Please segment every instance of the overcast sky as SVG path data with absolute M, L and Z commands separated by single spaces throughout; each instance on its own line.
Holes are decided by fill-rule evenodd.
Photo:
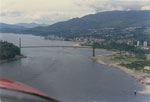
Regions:
M 88 14 L 92 14 L 98 12 L 106 11 L 119 10 L 146 10 L 150 9 L 150 0 L 0 0 L 0 22 L 9 23 L 13 24 L 14 23 L 18 23 L 22 22 L 31 23 L 31 22 L 42 23 L 51 24 L 60 21 L 62 21 L 77 17 L 81 17 Z

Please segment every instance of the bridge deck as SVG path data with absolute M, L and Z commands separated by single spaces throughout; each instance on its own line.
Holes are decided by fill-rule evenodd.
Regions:
M 56 47 L 69 48 L 92 48 L 89 46 L 23 46 L 20 48 L 45 48 L 52 47 Z

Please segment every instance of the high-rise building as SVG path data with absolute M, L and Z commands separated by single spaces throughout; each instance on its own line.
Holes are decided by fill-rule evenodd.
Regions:
M 146 47 L 147 47 L 148 44 L 147 41 L 144 41 L 143 46 Z
M 140 46 L 140 41 L 137 41 L 137 46 Z

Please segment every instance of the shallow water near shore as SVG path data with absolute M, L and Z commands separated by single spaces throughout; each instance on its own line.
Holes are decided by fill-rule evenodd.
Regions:
M 134 97 L 134 90 L 142 90 L 144 87 L 139 84 L 130 76 L 126 74 L 120 70 L 116 68 L 98 64 L 87 57 L 92 56 L 92 49 L 83 48 L 85 49 L 79 48 L 30 48 L 26 49 L 22 49 L 22 54 L 28 57 L 23 59 L 7 63 L 0 64 L 0 77 L 18 81 L 22 82 L 42 91 L 46 93 L 51 96 L 55 97 L 64 102 L 150 102 L 150 95 L 144 95 L 138 94 Z M 72 45 L 77 43 L 75 42 L 55 41 L 51 41 L 45 40 L 41 37 L 29 35 L 5 34 L 0 34 L 0 40 L 6 40 L 15 44 L 18 45 L 18 40 L 21 36 L 22 40 L 22 45 L 50 45 Z M 98 54 L 107 54 L 111 52 L 95 52 Z

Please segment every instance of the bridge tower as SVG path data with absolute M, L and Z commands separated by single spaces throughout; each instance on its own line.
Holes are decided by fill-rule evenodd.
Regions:
M 21 38 L 19 38 L 19 50 L 20 50 L 19 54 L 21 55 Z
M 95 47 L 96 49 L 95 41 L 92 46 L 93 50 L 93 58 L 95 55 Z
M 93 58 L 95 55 L 95 48 L 93 46 Z

